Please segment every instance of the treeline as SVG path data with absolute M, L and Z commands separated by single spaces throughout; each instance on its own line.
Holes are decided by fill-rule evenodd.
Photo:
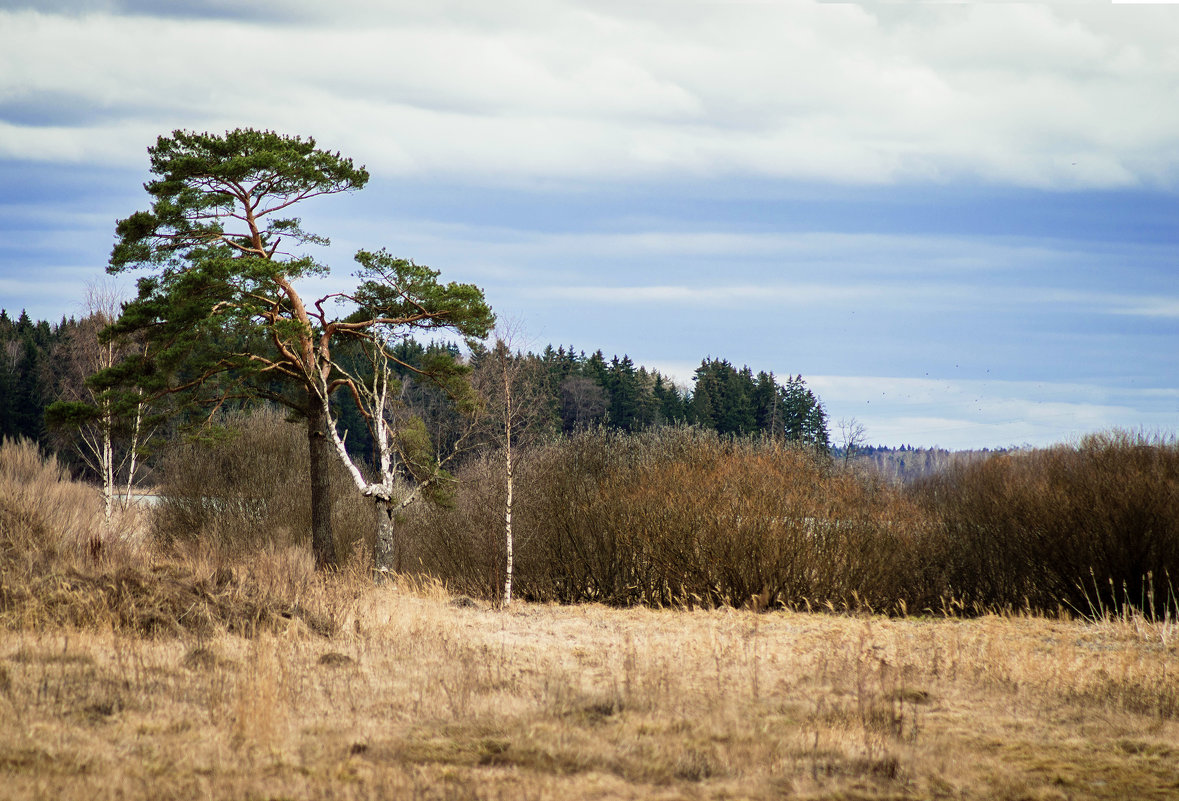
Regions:
M 695 372 L 692 389 L 679 387 L 669 376 L 636 364 L 628 355 L 608 357 L 600 350 L 588 355 L 571 347 L 547 345 L 540 353 L 514 353 L 515 373 L 526 378 L 521 393 L 535 409 L 540 425 L 565 434 L 601 427 L 626 433 L 635 433 L 668 425 L 690 424 L 725 435 L 765 435 L 816 446 L 825 451 L 830 447 L 827 414 L 819 399 L 800 376 L 789 376 L 783 384 L 773 374 L 763 371 L 756 374 L 747 366 L 738 369 L 726 360 L 705 358 Z M 428 359 L 432 350 L 441 349 L 458 356 L 458 347 L 451 344 L 422 345 L 410 339 L 395 348 L 396 359 L 416 368 Z M 470 357 L 471 366 L 477 369 L 489 355 L 487 350 L 477 347 Z M 400 370 L 403 378 L 413 380 L 409 370 Z
M 539 353 L 517 353 L 512 356 L 527 384 L 521 394 L 533 408 L 533 427 L 551 435 L 567 435 L 595 427 L 632 434 L 669 425 L 690 424 L 725 435 L 745 436 L 760 435 L 812 445 L 826 451 L 830 445 L 826 411 L 801 376 L 790 376 L 782 383 L 772 373 L 734 366 L 726 360 L 705 358 L 695 373 L 693 388 L 680 387 L 664 374 L 634 363 L 628 355 L 608 357 L 600 350 L 588 354 L 571 347 L 549 345 Z M 0 371 L 0 436 L 30 438 L 80 470 L 83 466 L 70 456 L 65 440 L 46 425 L 45 409 L 62 397 L 68 381 L 81 382 L 86 376 L 68 375 L 59 368 L 83 335 L 94 339 L 102 326 L 69 318 L 55 324 L 31 320 L 23 310 L 16 321 L 0 310 L 0 344 L 4 356 Z M 458 428 L 455 409 L 442 392 L 411 372 L 442 350 L 459 357 L 459 347 L 448 343 L 424 345 L 410 338 L 396 345 L 397 366 L 411 404 L 437 438 Z M 342 402 L 336 409 L 351 452 L 363 455 L 372 452 L 371 434 L 354 407 Z M 468 358 L 475 369 L 489 354 L 478 347 Z M 229 401 L 223 407 L 226 412 L 241 408 L 241 402 Z
M 43 446 L 49 445 L 48 432 L 45 423 L 45 410 L 59 394 L 60 372 L 55 367 L 55 358 L 78 324 L 72 317 L 54 324 L 44 321 L 32 321 L 24 310 L 14 321 L 5 310 L 0 310 L 0 437 L 12 438 L 25 437 Z
M 753 373 L 748 366 L 737 369 L 729 361 L 706 358 L 695 372 L 693 389 L 682 389 L 660 372 L 635 365 L 629 356 L 614 356 L 608 361 L 600 349 L 587 357 L 584 351 L 549 345 L 539 354 L 529 353 L 516 356 L 523 361 L 524 374 L 535 377 L 535 395 L 546 405 L 559 428 L 567 434 L 599 425 L 629 434 L 666 425 L 691 424 L 726 435 L 767 435 L 829 448 L 827 416 L 822 404 L 800 376 L 789 376 L 784 385 L 770 372 Z M 477 365 L 484 354 L 476 352 L 471 359 Z
M 961 452 L 905 445 L 895 448 L 856 443 L 848 453 L 845 443 L 832 441 L 826 409 L 801 376 L 791 375 L 783 381 L 768 372 L 736 367 L 724 359 L 704 358 L 689 388 L 678 385 L 669 376 L 635 363 L 628 355 L 608 357 L 600 350 L 588 354 L 570 346 L 547 346 L 541 351 L 515 354 L 531 387 L 525 394 L 535 408 L 536 423 L 547 433 L 568 435 L 598 426 L 631 434 L 664 426 L 688 424 L 725 435 L 766 435 L 816 446 L 840 460 L 869 465 L 885 479 L 906 483 L 943 472 L 953 464 L 1003 453 L 1004 449 Z M 85 377 L 63 368 L 82 337 L 93 338 L 102 326 L 89 319 L 63 318 L 56 323 L 32 320 L 23 310 L 15 319 L 0 309 L 0 437 L 24 437 L 55 453 L 77 472 L 85 469 L 66 447 L 66 439 L 46 425 L 45 410 L 65 393 L 69 382 L 80 382 Z M 446 417 L 455 413 L 441 393 L 422 382 L 414 383 L 410 369 L 399 368 L 417 412 L 425 416 L 436 434 L 447 429 Z M 342 428 L 347 429 L 349 450 L 362 455 L 371 451 L 370 435 L 360 416 L 346 403 L 337 408 Z M 410 338 L 397 346 L 396 356 L 407 365 L 419 366 L 435 351 L 444 350 L 458 356 L 460 348 L 450 343 L 424 345 Z M 469 358 L 476 367 L 488 354 L 478 349 Z M 224 409 L 238 409 L 242 404 L 229 401 Z
M 848 461 L 871 467 L 874 473 L 887 480 L 897 483 L 910 483 L 945 472 L 956 466 L 983 460 L 989 457 L 1010 452 L 1006 448 L 953 451 L 942 448 L 928 448 L 905 445 L 896 448 L 879 446 L 854 446 L 849 449 L 845 445 L 832 448 L 832 454 L 838 461 Z

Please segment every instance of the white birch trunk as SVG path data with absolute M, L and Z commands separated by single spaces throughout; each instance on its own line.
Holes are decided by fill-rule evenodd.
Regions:
M 130 448 L 124 508 L 132 502 L 132 492 L 134 488 L 136 472 L 138 467 L 138 450 L 140 439 L 144 406 L 141 402 L 136 407 L 136 411 L 130 443 Z
M 513 481 L 513 472 L 511 448 L 509 436 L 506 452 L 506 490 L 505 513 L 505 539 L 506 553 L 503 603 L 504 607 L 510 606 L 512 597 L 512 591 L 514 560 L 514 547 L 512 527 Z
M 512 527 L 513 480 L 512 442 L 513 414 L 513 397 L 507 350 L 505 346 L 500 353 L 500 364 L 503 377 L 504 389 L 505 472 L 506 485 L 505 506 L 505 574 L 503 600 L 503 606 L 507 608 L 511 604 L 514 563 L 514 547 Z
M 102 442 L 101 463 L 103 482 L 102 490 L 104 502 L 105 525 L 107 536 L 112 523 L 115 488 L 114 459 L 112 437 L 113 422 L 109 414 L 103 416 L 101 438 Z
M 377 523 L 372 555 L 374 570 L 380 578 L 400 569 L 400 552 L 396 539 L 396 513 L 414 501 L 430 482 L 423 482 L 399 502 L 394 499 L 394 460 L 389 425 L 383 416 L 388 390 L 388 371 L 377 369 L 372 387 L 364 387 L 364 393 L 371 401 L 376 414 L 373 421 L 373 431 L 378 451 L 379 482 L 367 482 L 359 467 L 348 452 L 334 420 L 330 420 L 329 434 L 342 463 L 360 492 L 373 500 L 376 509 Z
M 394 506 L 390 500 L 377 497 L 373 499 L 376 504 L 378 520 L 376 538 L 374 545 L 374 567 L 378 574 L 384 576 L 391 572 L 395 573 L 400 571 L 399 556 L 396 539 L 395 520 L 395 511 Z

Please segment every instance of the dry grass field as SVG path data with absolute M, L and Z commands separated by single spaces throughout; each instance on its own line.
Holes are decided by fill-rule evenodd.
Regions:
M 1096 596 L 1094 621 L 1016 614 L 893 617 L 734 608 L 687 609 L 520 602 L 508 609 L 447 593 L 438 582 L 405 578 L 374 586 L 362 559 L 335 573 L 316 574 L 307 546 L 249 542 L 232 550 L 210 535 L 162 544 L 136 509 L 104 527 L 96 495 L 27 443 L 0 443 L 0 798 L 57 801 L 192 799 L 524 799 L 1179 799 L 1179 606 L 1169 588 L 1164 603 L 1112 606 Z M 1174 531 L 1164 515 L 1159 531 Z
M 429 586 L 367 587 L 354 577 L 310 578 L 303 599 L 329 611 L 335 633 L 319 634 L 298 614 L 238 635 L 219 630 L 142 635 L 122 625 L 6 627 L 0 635 L 0 797 L 16 799 L 647 799 L 885 799 L 1179 799 L 1179 632 L 1173 622 L 1150 623 L 1134 616 L 1094 623 L 993 616 L 970 619 L 900 619 L 726 609 L 697 611 L 534 605 L 497 610 Z

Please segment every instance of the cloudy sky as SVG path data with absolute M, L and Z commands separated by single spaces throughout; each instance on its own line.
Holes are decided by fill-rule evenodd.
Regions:
M 855 417 L 873 442 L 963 448 L 1052 443 L 1115 426 L 1174 432 L 1179 415 L 1179 6 L 1154 3 L 820 3 L 789 0 L 450 0 L 370 3 L 366 0 L 90 0 L 0 1 L 0 306 L 46 320 L 78 313 L 86 284 L 102 279 L 116 220 L 146 206 L 146 148 L 174 128 L 216 131 L 248 125 L 307 136 L 368 166 L 374 180 L 361 193 L 306 203 L 304 222 L 334 241 L 321 256 L 346 283 L 355 249 L 381 247 L 441 270 L 445 279 L 479 283 L 501 317 L 519 322 L 534 348 L 550 343 L 629 356 L 687 381 L 705 355 L 808 380 L 834 420 Z

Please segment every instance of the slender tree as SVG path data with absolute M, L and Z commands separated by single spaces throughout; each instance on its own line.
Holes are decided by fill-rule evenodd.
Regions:
M 512 344 L 517 335 L 513 328 L 496 331 L 494 344 L 489 348 L 480 349 L 473 355 L 474 372 L 473 383 L 483 400 L 486 408 L 484 431 L 490 440 L 496 445 L 503 458 L 505 498 L 504 505 L 504 575 L 501 604 L 508 607 L 512 599 L 516 540 L 513 528 L 513 511 L 515 480 L 519 449 L 532 436 L 541 430 L 549 408 L 543 399 L 545 363 L 543 359 L 513 351 Z
M 837 427 L 840 437 L 843 464 L 846 468 L 853 460 L 863 452 L 866 440 L 866 427 L 854 417 L 851 418 L 842 418 L 837 421 Z
M 70 443 L 85 465 L 100 478 L 106 525 L 110 527 L 116 502 L 117 484 L 123 488 L 121 506 L 125 507 L 140 475 L 145 447 L 155 431 L 142 391 L 135 389 L 126 394 L 96 389 L 88 380 L 95 374 L 113 367 L 129 356 L 145 354 L 143 341 L 103 337 L 101 333 L 117 319 L 121 304 L 118 292 L 110 285 L 93 284 L 88 287 L 85 302 L 87 315 L 71 326 L 55 350 L 57 399 L 46 411 L 47 420 L 55 429 L 69 433 Z

